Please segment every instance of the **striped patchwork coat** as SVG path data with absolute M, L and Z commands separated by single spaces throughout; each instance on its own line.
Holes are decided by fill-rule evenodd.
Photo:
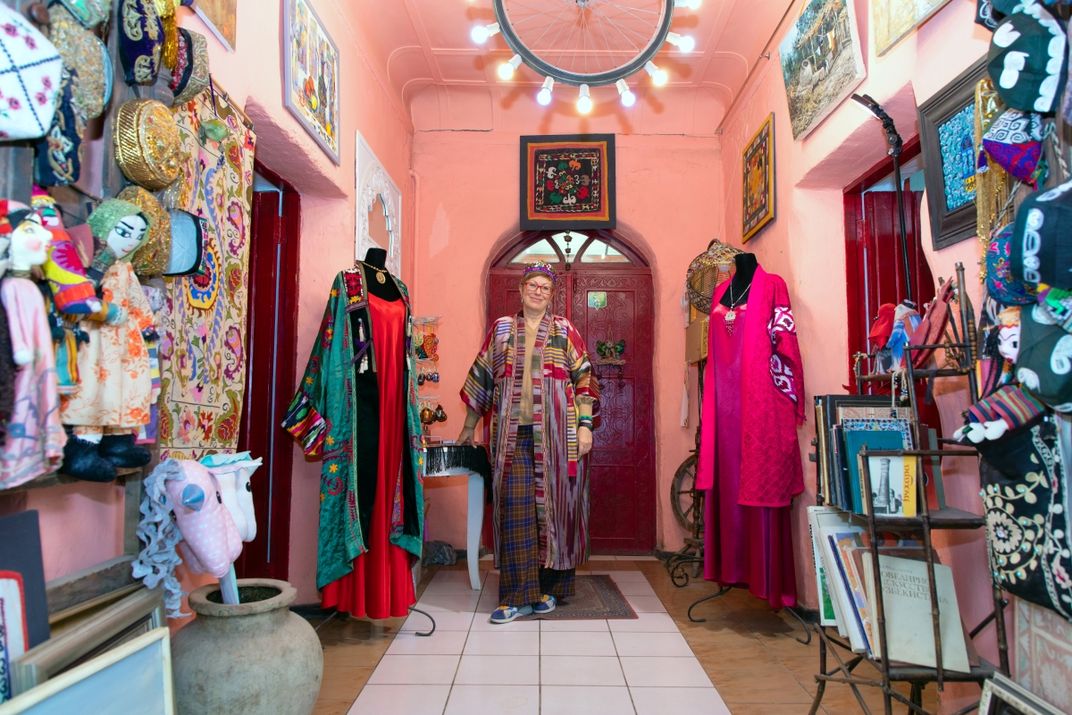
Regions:
M 509 473 L 515 450 L 520 411 L 524 360 L 538 360 L 531 371 L 533 400 L 534 466 L 537 480 L 543 479 L 544 489 L 537 491 L 537 514 L 540 532 L 540 565 L 557 570 L 572 569 L 587 559 L 589 551 L 588 513 L 589 483 L 585 460 L 578 458 L 577 424 L 579 403 L 592 403 L 592 413 L 598 425 L 599 390 L 582 336 L 566 318 L 548 313 L 541 322 L 534 347 L 524 345 L 524 317 L 520 313 L 495 320 L 470 370 L 460 396 L 469 408 L 489 418 L 492 459 L 494 465 L 493 514 L 496 566 L 501 552 L 500 505 L 502 477 Z

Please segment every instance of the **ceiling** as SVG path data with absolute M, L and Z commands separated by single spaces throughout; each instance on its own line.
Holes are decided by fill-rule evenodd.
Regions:
M 394 0 L 390 2 L 360 2 L 358 20 L 376 29 L 369 33 L 373 60 L 385 68 L 391 86 L 413 115 L 429 104 L 418 99 L 423 95 L 485 96 L 492 111 L 500 114 L 520 105 L 527 113 L 547 111 L 534 101 L 518 102 L 518 93 L 534 96 L 544 77 L 523 66 L 509 83 L 496 77 L 497 66 L 513 55 L 500 34 L 479 47 L 469 38 L 472 26 L 495 22 L 491 0 Z M 630 112 L 629 126 L 633 132 L 644 133 L 646 124 L 665 128 L 667 119 L 644 121 L 644 116 L 665 115 L 701 105 L 704 112 L 698 133 L 713 133 L 741 90 L 752 68 L 765 52 L 768 42 L 792 0 L 705 0 L 698 11 L 677 9 L 670 30 L 696 38 L 696 49 L 687 55 L 666 44 L 654 61 L 669 72 L 669 85 L 654 89 L 643 71 L 628 79 L 639 100 L 633 110 L 621 110 L 613 87 L 593 89 L 593 97 L 604 111 Z M 603 38 L 604 46 L 576 51 L 577 37 L 551 27 L 538 45 L 549 53 L 567 51 L 580 63 L 604 63 L 618 48 L 614 40 Z M 577 0 L 506 0 L 506 5 L 537 14 L 559 13 L 555 21 L 561 23 L 562 13 L 577 14 Z M 556 87 L 555 111 L 563 112 L 562 104 L 572 104 L 576 89 Z M 603 2 L 613 9 L 616 0 L 587 0 L 595 12 Z M 659 0 L 628 0 L 635 9 Z M 416 126 L 429 123 L 414 116 Z

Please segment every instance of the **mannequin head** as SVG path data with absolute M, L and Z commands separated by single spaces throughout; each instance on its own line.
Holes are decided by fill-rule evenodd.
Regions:
M 47 258 L 47 252 L 52 235 L 50 231 L 42 225 L 40 216 L 32 212 L 28 213 L 19 211 L 8 216 L 15 227 L 10 237 L 10 270 L 24 272 L 29 271 L 31 267 L 43 264 Z
M 369 248 L 366 252 L 364 259 L 364 261 L 370 265 L 380 268 L 386 268 L 387 251 L 385 249 L 377 248 Z

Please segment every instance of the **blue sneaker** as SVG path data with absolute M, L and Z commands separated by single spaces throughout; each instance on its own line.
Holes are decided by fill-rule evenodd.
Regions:
M 557 600 L 554 596 L 546 594 L 542 596 L 540 601 L 532 605 L 532 611 L 538 615 L 548 613 L 555 610 L 557 604 Z
M 494 624 L 503 624 L 508 623 L 522 616 L 527 616 L 532 614 L 534 609 L 529 605 L 518 607 L 504 605 L 500 605 L 497 609 L 492 612 L 489 621 Z

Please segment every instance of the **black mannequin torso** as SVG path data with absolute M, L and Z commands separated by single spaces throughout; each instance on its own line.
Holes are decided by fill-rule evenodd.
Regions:
M 758 264 L 755 254 L 749 253 L 741 253 L 734 256 L 735 270 L 730 286 L 724 293 L 720 303 L 727 307 L 732 307 L 733 302 L 739 305 L 747 300 L 745 294 L 753 280 Z
M 402 298 L 395 282 L 386 268 L 387 251 L 379 248 L 369 248 L 366 253 L 364 260 L 365 285 L 369 293 L 387 301 L 396 301 Z M 381 276 L 385 279 L 382 284 L 377 277 Z

